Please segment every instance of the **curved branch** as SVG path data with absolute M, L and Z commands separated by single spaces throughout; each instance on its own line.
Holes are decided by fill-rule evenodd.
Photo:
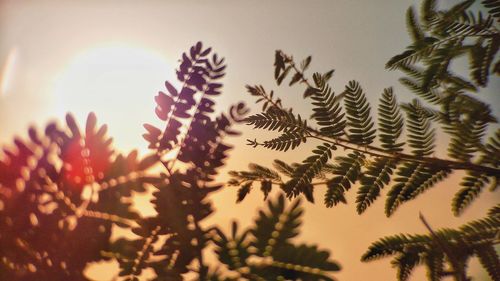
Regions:
M 490 176 L 500 177 L 500 169 L 469 162 L 463 162 L 433 157 L 424 157 L 398 152 L 391 152 L 382 148 L 367 144 L 365 145 L 352 144 L 348 139 L 342 138 L 331 138 L 322 134 L 320 131 L 308 125 L 305 131 L 310 133 L 307 137 L 313 138 L 343 147 L 343 148 L 368 154 L 372 156 L 389 158 L 398 161 L 409 161 L 450 169 L 475 171 L 484 173 Z M 284 108 L 282 104 L 274 100 L 264 92 L 258 91 L 257 93 L 267 102 L 271 104 L 277 109 L 288 113 L 288 109 Z M 291 57 L 280 51 L 283 56 L 289 60 L 294 70 L 301 73 L 296 67 Z M 303 80 L 310 88 L 311 86 L 302 75 Z M 337 98 L 341 96 L 338 94 Z M 262 144 L 256 143 L 258 145 Z
M 313 138 L 340 146 L 346 149 L 357 151 L 371 155 L 371 156 L 389 158 L 398 161 L 408 161 L 455 170 L 464 170 L 475 171 L 488 174 L 488 175 L 497 177 L 500 176 L 500 169 L 468 162 L 463 162 L 444 159 L 433 157 L 417 156 L 399 152 L 390 152 L 381 148 L 370 145 L 353 145 L 346 139 L 341 138 L 333 139 L 324 136 L 318 131 L 312 128 L 308 128 L 317 135 L 309 135 L 308 137 Z

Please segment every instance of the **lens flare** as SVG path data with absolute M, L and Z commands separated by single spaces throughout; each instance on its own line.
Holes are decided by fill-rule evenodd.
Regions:
M 8 54 L 2 69 L 0 80 L 0 98 L 1 96 L 5 97 L 8 93 L 9 91 L 14 77 L 16 62 L 18 59 L 18 49 L 15 47 L 10 50 Z

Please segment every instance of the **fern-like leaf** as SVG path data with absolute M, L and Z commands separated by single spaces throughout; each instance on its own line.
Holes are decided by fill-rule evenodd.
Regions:
M 293 177 L 293 174 L 295 169 L 293 166 L 286 163 L 278 159 L 275 159 L 273 163 L 273 165 L 276 169 L 277 170 L 283 174 L 284 174 L 289 177 Z
M 332 158 L 332 150 L 335 150 L 336 148 L 333 144 L 326 143 L 319 145 L 314 151 L 313 149 L 313 154 L 303 161 L 303 163 L 296 168 L 293 177 L 284 187 L 288 197 L 296 196 L 301 193 L 301 187 L 308 186 L 311 182 L 314 177 L 321 172 L 322 168 L 326 165 L 327 161 Z
M 482 3 L 485 7 L 489 9 L 488 12 L 491 16 L 497 19 L 497 23 L 498 21 L 500 24 L 500 1 L 496 0 L 483 0 Z
M 282 279 L 287 280 L 300 280 L 323 281 L 335 281 L 329 275 L 330 272 L 339 271 L 341 266 L 337 263 L 329 259 L 330 254 L 326 251 L 319 250 L 316 246 L 286 244 L 281 251 L 275 254 L 271 263 L 268 267 L 258 269 L 267 280 L 278 280 Z M 278 275 L 278 279 L 274 277 Z
M 425 235 L 410 235 L 400 234 L 382 238 L 376 242 L 371 245 L 366 253 L 362 256 L 361 260 L 365 262 L 368 261 L 379 259 L 392 255 L 403 252 L 406 248 L 411 247 L 419 247 L 423 248 L 427 245 L 432 242 L 432 238 Z
M 415 267 L 416 266 L 421 262 L 421 259 L 419 251 L 411 251 L 411 249 L 409 249 L 393 260 L 392 264 L 393 266 L 398 268 L 398 273 L 397 275 L 398 281 L 406 281 L 410 277 L 411 273 Z
M 413 7 L 411 7 L 407 10 L 406 19 L 406 25 L 409 33 L 414 41 L 418 41 L 422 40 L 425 36 L 425 35 L 418 21 L 415 11 Z
M 355 152 L 350 154 L 345 157 L 336 157 L 335 159 L 336 165 L 333 169 L 332 173 L 335 175 L 332 179 L 328 180 L 327 185 L 328 189 L 325 195 L 325 199 L 324 199 L 326 207 L 331 207 L 335 205 L 339 202 L 344 202 L 345 200 L 343 194 L 350 189 L 351 185 L 355 183 L 359 179 L 360 175 L 361 168 L 364 163 L 365 158 L 363 154 L 358 152 Z
M 347 124 L 349 132 L 348 136 L 350 141 L 357 144 L 370 144 L 375 137 L 375 133 L 374 124 L 370 115 L 370 106 L 366 99 L 366 97 L 361 87 L 357 81 L 350 81 L 346 87 L 344 100 L 344 104 L 347 116 Z
M 425 235 L 414 235 L 402 234 L 385 237 L 371 244 L 368 250 L 362 257 L 362 261 L 369 261 L 389 256 L 395 256 L 392 263 L 399 268 L 398 275 L 403 281 L 408 276 L 415 265 L 422 263 L 427 267 L 429 280 L 440 280 L 446 275 L 444 263 L 456 261 L 461 267 L 465 268 L 467 260 L 474 255 L 478 256 L 482 265 L 494 280 L 498 279 L 500 266 L 499 259 L 494 247 L 498 242 L 498 234 L 500 230 L 500 208 L 497 206 L 490 210 L 487 217 L 478 220 L 472 221 L 456 229 L 445 229 L 433 230 L 432 233 Z M 447 256 L 453 253 L 453 256 Z
M 220 229 L 215 229 L 217 233 L 217 236 L 214 240 L 216 248 L 215 252 L 218 256 L 220 261 L 226 265 L 231 270 L 240 270 L 242 267 L 247 266 L 247 260 L 250 255 L 248 251 L 249 242 L 248 241 L 249 232 L 246 231 L 239 235 L 238 233 L 238 224 L 235 222 L 233 222 L 231 228 L 232 237 L 227 237 Z
M 305 143 L 307 139 L 304 131 L 299 131 L 295 132 L 285 132 L 280 136 L 276 138 L 263 142 L 262 145 L 266 148 L 285 152 L 290 149 L 294 150 L 293 149 L 297 148 L 300 144 Z
M 264 86 L 258 85 L 253 86 L 247 85 L 246 84 L 246 88 L 250 95 L 254 96 L 257 98 L 256 103 L 262 103 L 262 111 L 265 112 L 281 111 L 282 106 L 281 101 L 282 100 L 278 98 L 274 98 L 274 92 L 272 91 L 268 94 L 263 87 Z
M 429 188 L 436 185 L 435 184 L 439 181 L 443 180 L 446 176 L 450 174 L 450 171 L 445 169 L 425 165 L 413 162 L 404 162 L 397 172 L 398 177 L 393 180 L 397 183 L 391 188 L 388 194 L 385 211 L 387 216 L 392 215 L 397 208 L 404 202 L 411 200 Z
M 307 127 L 307 121 L 301 119 L 300 115 L 295 116 L 292 112 L 288 112 L 275 110 L 276 111 L 271 111 L 253 115 L 246 118 L 245 120 L 247 124 L 252 126 L 257 129 L 266 129 L 266 130 L 282 132 L 282 131 L 289 132 L 305 131 Z
M 489 39 L 483 41 L 479 41 L 470 51 L 471 70 L 471 76 L 477 84 L 483 87 L 487 85 L 491 67 L 494 58 L 499 49 L 500 45 L 500 35 L 497 34 L 497 36 L 494 36 Z
M 427 267 L 427 275 L 430 281 L 440 281 L 443 275 L 444 269 L 444 256 L 443 252 L 438 249 L 433 249 L 435 250 L 430 249 L 426 254 L 424 258 L 424 262 L 426 267 Z
M 320 73 L 315 73 L 313 76 L 317 89 L 315 91 L 314 95 L 311 96 L 312 100 L 314 114 L 312 116 L 320 126 L 321 133 L 329 137 L 338 137 L 344 134 L 344 129 L 346 125 L 340 104 L 337 100 L 331 88 L 325 80 L 325 79 Z
M 452 209 L 453 213 L 457 216 L 461 214 L 467 206 L 471 204 L 473 200 L 477 198 L 482 190 L 486 185 L 490 181 L 486 175 L 476 172 L 469 172 L 464 178 L 460 184 L 464 187 L 458 191 L 455 195 L 452 201 Z
M 256 280 L 260 281 L 271 280 L 313 280 L 322 281 L 326 280 L 333 281 L 329 273 L 340 270 L 340 265 L 331 259 L 329 251 L 321 250 L 316 245 L 294 244 L 292 239 L 298 235 L 303 212 L 298 199 L 287 208 L 285 196 L 281 195 L 277 198 L 269 201 L 267 210 L 260 210 L 259 214 L 252 227 L 240 234 L 237 223 L 232 223 L 231 236 L 224 234 L 220 229 L 215 228 L 214 242 L 219 260 L 226 265 L 231 272 L 231 276 L 238 276 L 237 280 Z
M 486 245 L 475 248 L 475 252 L 478 257 L 481 264 L 486 270 L 493 281 L 500 281 L 500 258 L 494 246 L 490 245 Z
M 393 93 L 392 88 L 388 88 L 384 90 L 381 98 L 378 110 L 379 116 L 379 137 L 382 147 L 387 150 L 393 152 L 398 152 L 402 151 L 402 146 L 405 144 L 401 142 L 396 142 L 401 135 L 403 126 L 403 118 L 398 107 L 395 95 Z
M 364 212 L 377 198 L 380 194 L 381 189 L 383 189 L 389 182 L 394 169 L 396 168 L 396 162 L 390 159 L 381 157 L 376 159 L 368 166 L 361 179 L 361 186 L 358 191 L 358 194 L 356 199 L 357 207 L 357 212 L 360 214 Z
M 500 128 L 496 130 L 494 135 L 488 139 L 483 148 L 483 152 L 480 159 L 481 163 L 483 163 L 491 165 L 495 167 L 496 167 L 500 166 Z
M 432 103 L 433 104 L 437 104 L 441 101 L 441 97 L 439 93 L 434 89 L 433 88 L 429 89 L 424 89 L 421 84 L 411 79 L 407 78 L 400 78 L 399 80 L 401 84 L 405 86 L 414 93 L 428 102 Z
M 434 135 L 434 129 L 432 129 L 429 121 L 428 116 L 425 111 L 417 100 L 413 100 L 413 102 L 409 104 L 405 104 L 403 107 L 407 114 L 408 144 L 413 148 L 412 153 L 417 156 L 427 156 L 433 153 L 435 136 Z
M 228 182 L 229 185 L 236 186 L 240 186 L 237 192 L 237 202 L 241 202 L 251 191 L 254 183 L 261 183 L 261 189 L 263 192 L 266 199 L 274 184 L 282 182 L 280 175 L 275 171 L 263 166 L 256 164 L 252 163 L 248 165 L 250 171 L 230 171 L 229 174 L 231 178 Z
M 488 215 L 484 218 L 472 221 L 460 227 L 459 230 L 463 235 L 471 244 L 475 244 L 479 245 L 484 244 L 487 242 L 494 242 L 498 237 L 498 233 L 500 230 L 500 213 L 494 213 L 494 209 L 498 210 L 498 205 L 489 210 Z
M 437 0 L 424 0 L 421 5 L 420 13 L 421 17 L 421 21 L 426 25 L 426 27 L 431 23 L 437 12 Z
M 258 217 L 255 222 L 255 228 L 251 231 L 256 240 L 253 244 L 259 254 L 265 257 L 267 256 L 271 256 L 276 252 L 292 238 L 298 235 L 298 228 L 301 224 L 300 218 L 303 212 L 302 208 L 300 208 L 300 200 L 295 201 L 292 205 L 285 209 L 285 197 L 281 195 L 278 199 L 276 203 L 269 201 L 268 206 L 270 213 L 267 214 L 261 210 Z
M 479 121 L 468 119 L 460 121 L 448 126 L 447 130 L 452 134 L 452 138 L 448 147 L 448 153 L 450 157 L 466 162 L 470 161 L 470 160 L 474 155 L 474 153 L 478 151 L 481 146 L 481 140 L 487 128 L 487 122 Z

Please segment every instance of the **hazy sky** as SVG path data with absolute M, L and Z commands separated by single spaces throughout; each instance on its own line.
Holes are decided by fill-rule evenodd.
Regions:
M 224 93 L 218 101 L 221 111 L 241 99 L 252 105 L 253 101 L 245 91 L 245 84 L 261 84 L 281 95 L 285 104 L 307 113 L 301 94 L 302 88 L 276 87 L 273 77 L 274 50 L 281 49 L 297 58 L 313 55 L 311 71 L 336 70 L 332 83 L 335 90 L 340 93 L 349 80 L 358 79 L 372 101 L 376 101 L 384 88 L 392 86 L 402 102 L 413 98 L 398 84 L 399 72 L 390 72 L 384 69 L 385 62 L 392 56 L 402 51 L 409 42 L 405 26 L 405 11 L 414 1 L 391 0 L 377 1 L 173 1 L 96 1 L 0 0 L 0 63 L 2 74 L 0 82 L 0 145 L 8 144 L 14 134 L 23 135 L 28 125 L 34 123 L 41 126 L 51 119 L 63 117 L 66 111 L 74 112 L 82 124 L 88 111 L 95 111 L 100 121 L 108 124 L 117 149 L 126 151 L 137 147 L 144 153 L 147 145 L 141 136 L 143 123 L 157 123 L 154 111 L 154 95 L 163 88 L 163 80 L 172 79 L 181 53 L 194 43 L 201 40 L 226 58 L 228 65 Z M 300 239 L 329 249 L 335 259 L 342 264 L 343 270 L 334 276 L 342 280 L 395 280 L 396 272 L 387 260 L 364 264 L 358 261 L 370 243 L 382 236 L 403 232 L 426 232 L 417 215 L 421 210 L 434 227 L 452 227 L 483 215 L 499 198 L 486 193 L 460 218 L 452 217 L 450 204 L 460 176 L 456 175 L 424 194 L 420 199 L 404 205 L 390 220 L 383 215 L 383 197 L 361 217 L 355 214 L 355 189 L 348 194 L 349 205 L 327 209 L 321 203 L 324 190 L 316 190 L 317 205 L 307 204 L 303 234 Z M 274 153 L 245 146 L 245 138 L 264 137 L 260 132 L 241 127 L 245 135 L 232 141 L 236 146 L 226 170 L 242 170 L 252 160 L 266 165 L 276 158 L 299 162 L 308 154 L 314 142 L 291 153 Z M 226 225 L 235 217 L 246 226 L 253 219 L 256 207 L 263 206 L 261 193 L 257 190 L 241 204 L 235 205 L 236 189 L 229 187 L 213 197 L 218 211 L 211 221 Z M 492 81 L 489 92 L 480 93 L 499 114 L 498 79 Z M 109 271 L 91 270 L 95 279 L 108 280 Z M 421 280 L 424 270 L 420 269 L 412 280 Z

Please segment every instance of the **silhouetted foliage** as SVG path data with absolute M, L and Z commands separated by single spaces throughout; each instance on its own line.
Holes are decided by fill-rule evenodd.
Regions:
M 140 217 L 131 207 L 130 198 L 134 192 L 144 192 L 146 184 L 155 183 L 159 180 L 145 171 L 159 159 L 155 155 L 147 156 L 139 160 L 135 151 L 127 155 L 122 155 L 114 152 L 111 146 L 111 139 L 106 136 L 106 126 L 97 127 L 95 114 L 89 114 L 84 133 L 79 129 L 72 115 L 66 116 L 66 126 L 62 128 L 53 122 L 45 128 L 45 134 L 41 134 L 34 128 L 29 128 L 27 140 L 15 139 L 13 148 L 5 149 L 0 164 L 0 233 L 0 275 L 2 280 L 87 280 L 81 273 L 88 263 L 104 259 L 100 251 L 108 251 L 111 247 L 110 237 L 113 225 L 127 227 Z
M 500 264 L 498 255 L 494 247 L 498 242 L 498 236 L 500 225 L 499 205 L 489 210 L 488 217 L 470 222 L 457 229 L 441 229 L 426 235 L 411 235 L 401 234 L 393 236 L 385 237 L 372 244 L 362 258 L 364 262 L 389 256 L 396 255 L 392 262 L 393 266 L 398 268 L 398 280 L 407 280 L 415 266 L 422 264 L 426 266 L 429 280 L 440 280 L 446 276 L 452 276 L 465 269 L 470 258 L 476 255 L 493 280 L 500 280 Z M 451 263 L 451 269 L 445 268 L 446 259 Z M 462 272 L 460 274 L 466 275 Z
M 376 130 L 370 114 L 370 107 L 358 82 L 350 82 L 342 95 L 335 95 L 321 74 L 315 73 L 313 77 L 316 86 L 307 86 L 315 92 L 310 96 L 314 111 L 312 115 L 319 128 L 314 127 L 297 114 L 279 104 L 259 86 L 247 87 L 252 95 L 259 94 L 261 98 L 256 102 L 265 103 L 264 112 L 247 117 L 246 121 L 256 129 L 261 129 L 280 132 L 280 136 L 264 142 L 249 139 L 249 144 L 255 147 L 260 146 L 270 149 L 284 151 L 296 149 L 308 139 L 315 139 L 321 142 L 308 158 L 291 169 L 291 173 L 283 173 L 289 180 L 283 179 L 278 175 L 274 177 L 272 183 L 278 185 L 291 198 L 303 193 L 309 201 L 313 201 L 312 185 L 323 184 L 328 187 L 325 197 L 325 204 L 330 207 L 340 202 L 344 202 L 344 194 L 354 182 L 360 181 L 362 185 L 358 192 L 358 212 L 362 212 L 378 197 L 380 190 L 390 183 L 392 177 L 396 183 L 391 187 L 386 206 L 387 215 L 391 215 L 402 203 L 412 199 L 449 175 L 452 170 L 465 170 L 469 172 L 483 175 L 484 182 L 495 181 L 500 174 L 497 157 L 498 151 L 496 135 L 486 142 L 483 138 L 488 124 L 484 123 L 477 129 L 464 131 L 459 133 L 453 133 L 449 148 L 451 159 L 444 159 L 432 157 L 435 145 L 435 129 L 431 124 L 434 114 L 440 114 L 426 108 L 417 100 L 398 106 L 391 88 L 386 89 L 380 99 L 378 114 L 378 126 Z M 242 185 L 241 196 L 250 191 L 252 182 L 269 182 L 269 172 L 267 168 L 248 172 L 232 172 L 233 178 L 229 183 L 235 185 Z M 326 165 L 338 147 L 354 151 L 346 156 L 337 157 L 333 168 Z M 321 179 L 324 175 L 332 174 L 337 176 L 326 182 L 313 182 L 314 178 Z M 465 188 L 473 185 L 467 175 L 462 183 Z M 406 123 L 406 144 L 401 141 L 404 123 Z M 380 146 L 372 145 L 377 134 Z M 473 157 L 482 159 L 476 163 L 469 161 Z M 463 203 L 459 209 L 461 210 L 469 203 Z M 340 103 L 341 97 L 344 101 L 344 107 Z M 491 147 L 487 152 L 483 147 Z M 278 168 L 274 173 L 282 173 Z M 400 109 L 405 113 L 406 119 Z
M 349 81 L 341 93 L 336 94 L 329 81 L 334 72 L 314 73 L 310 79 L 305 73 L 312 61 L 311 55 L 297 64 L 293 57 L 280 50 L 275 52 L 274 75 L 277 85 L 304 85 L 303 98 L 311 103 L 312 111 L 309 118 L 300 115 L 263 86 L 247 86 L 248 91 L 262 107 L 262 112 L 245 117 L 249 110 L 241 103 L 232 106 L 226 114 L 215 113 L 216 99 L 221 93 L 226 66 L 223 59 L 199 42 L 182 55 L 176 81 L 165 82 L 165 89 L 156 95 L 156 115 L 163 123 L 161 129 L 146 123 L 144 137 L 153 153 L 140 158 L 135 150 L 127 155 L 114 152 L 104 126 L 98 126 L 95 115 L 89 113 L 85 130 L 80 130 L 74 118 L 68 113 L 64 127 L 52 123 L 46 126 L 44 134 L 31 127 L 25 140 L 17 138 L 0 156 L 0 280 L 89 280 L 82 272 L 92 262 L 115 260 L 119 265 L 117 280 L 138 281 L 145 271 L 154 271 L 153 280 L 333 280 L 331 274 L 341 269 L 327 251 L 316 246 L 296 243 L 303 212 L 299 196 L 314 203 L 316 186 L 325 186 L 324 203 L 328 208 L 346 202 L 346 191 L 357 189 L 356 210 L 360 215 L 379 198 L 383 189 L 388 187 L 385 209 L 386 216 L 391 216 L 399 207 L 435 186 L 457 171 L 464 173 L 460 189 L 452 200 L 452 212 L 459 216 L 488 185 L 495 192 L 500 176 L 500 132 L 490 106 L 471 93 L 487 86 L 491 76 L 500 74 L 498 51 L 500 39 L 498 28 L 500 8 L 498 1 L 483 0 L 480 13 L 470 9 L 475 1 L 468 0 L 439 11 L 435 0 L 424 0 L 419 15 L 412 6 L 407 13 L 407 23 L 412 42 L 406 51 L 390 59 L 386 68 L 402 70 L 406 76 L 399 81 L 420 99 L 399 103 L 391 87 L 385 89 L 376 105 L 368 102 L 367 94 L 358 81 Z M 400 234 L 382 238 L 372 244 L 361 260 L 366 261 L 392 256 L 398 280 L 407 280 L 416 266 L 422 264 L 427 268 L 429 280 L 441 280 L 448 275 L 459 281 L 471 280 L 466 271 L 468 260 L 475 255 L 493 280 L 500 280 L 500 262 L 496 250 L 500 229 L 500 206 L 494 206 L 486 217 L 467 223 L 456 229 L 433 230 L 422 215 L 421 219 L 429 234 Z M 209 226 L 206 219 L 215 212 L 209 197 L 224 186 L 216 178 L 232 147 L 226 143 L 225 137 L 238 135 L 231 125 L 243 121 L 255 128 L 279 133 L 276 137 L 266 141 L 248 140 L 249 145 L 284 152 L 298 149 L 309 140 L 318 142 L 310 155 L 297 164 L 276 159 L 271 169 L 251 162 L 248 171 L 232 171 L 228 185 L 238 186 L 237 202 L 242 201 L 257 184 L 268 203 L 249 228 L 241 230 L 237 222 L 232 223 L 229 235 L 217 226 Z M 142 216 L 132 205 L 134 194 L 152 192 L 152 203 L 156 213 L 150 216 Z M 451 62 L 465 54 L 469 55 L 470 81 L 452 72 Z M 436 158 L 436 137 L 446 133 L 450 138 L 447 158 Z M 218 262 L 210 263 L 203 259 L 210 250 L 215 254 Z M 130 233 L 126 237 L 111 238 L 116 228 Z M 281 193 L 274 199 L 267 199 L 276 185 Z M 286 198 L 295 200 L 287 207 Z
M 295 201 L 290 207 L 285 208 L 285 197 L 281 195 L 276 202 L 268 201 L 268 212 L 260 211 L 254 225 L 240 234 L 238 232 L 238 224 L 233 221 L 231 233 L 231 237 L 228 237 L 218 229 L 215 241 L 217 246 L 216 251 L 221 261 L 231 270 L 238 272 L 241 280 L 279 280 L 283 278 L 287 280 L 335 280 L 328 276 L 330 272 L 340 270 L 340 266 L 329 259 L 329 253 L 314 246 L 302 244 L 298 245 L 292 243 L 292 239 L 299 234 L 299 228 L 303 211 L 300 207 L 300 200 Z
M 116 153 L 111 146 L 112 140 L 106 136 L 106 126 L 98 127 L 95 115 L 89 113 L 85 131 L 81 132 L 71 114 L 66 117 L 66 127 L 61 128 L 53 122 L 46 127 L 45 134 L 39 134 L 35 128 L 29 128 L 27 140 L 15 139 L 13 148 L 5 149 L 0 161 L 0 280 L 89 280 L 82 272 L 92 262 L 115 259 L 121 268 L 116 280 L 138 280 L 145 270 L 152 270 L 157 274 L 150 280 L 182 280 L 189 277 L 198 280 L 272 280 L 285 278 L 289 280 L 332 280 L 330 272 L 340 270 L 339 265 L 331 260 L 328 252 L 311 245 L 296 245 L 291 241 L 298 233 L 302 211 L 299 200 L 286 209 L 284 196 L 269 202 L 269 212 L 260 211 L 256 224 L 242 234 L 237 233 L 237 223 L 233 224 L 232 236 L 228 236 L 216 226 L 206 226 L 205 220 L 215 211 L 208 197 L 223 186 L 215 182 L 218 171 L 224 164 L 231 146 L 224 142 L 225 137 L 239 134 L 230 127 L 236 122 L 241 122 L 248 109 L 241 103 L 232 106 L 227 114 L 215 114 L 215 97 L 221 94 L 222 85 L 219 81 L 224 75 L 225 61 L 199 42 L 183 54 L 177 77 L 180 87 L 166 81 L 166 92 L 160 91 L 156 97 L 156 114 L 164 123 L 164 130 L 146 123 L 144 137 L 153 153 L 139 160 L 136 150 L 126 156 Z M 136 193 L 144 193 L 151 189 L 156 214 L 149 217 L 141 216 L 132 206 L 132 196 Z M 205 263 L 203 259 L 211 243 L 220 260 L 220 264 Z M 131 233 L 127 236 L 112 240 L 112 230 L 119 228 Z M 158 165 L 164 172 L 155 172 Z
M 483 1 L 484 10 L 476 13 L 468 10 L 475 1 L 464 1 L 444 10 L 437 10 L 437 1 L 427 0 L 423 2 L 419 20 L 413 6 L 407 12 L 407 26 L 413 42 L 405 52 L 390 59 L 386 68 L 400 70 L 410 77 L 401 78 L 400 82 L 427 103 L 415 99 L 410 102 L 398 104 L 392 88 L 385 89 L 378 103 L 378 121 L 376 125 L 372 117 L 370 104 L 359 82 L 350 81 L 343 92 L 335 94 L 328 82 L 333 72 L 314 73 L 310 80 L 304 72 L 311 62 L 310 55 L 297 67 L 293 57 L 280 50 L 276 51 L 274 67 L 277 86 L 290 78 L 290 86 L 299 83 L 305 86 L 304 99 L 309 100 L 313 110 L 310 119 L 303 118 L 293 109 L 285 106 L 283 101 L 260 86 L 247 86 L 249 93 L 258 98 L 256 103 L 262 105 L 262 112 L 246 118 L 246 122 L 254 128 L 276 132 L 280 135 L 268 141 L 248 140 L 248 145 L 281 151 L 294 150 L 310 139 L 318 141 L 317 146 L 307 158 L 300 163 L 288 164 L 275 159 L 273 169 L 252 163 L 247 171 L 232 171 L 229 185 L 240 186 L 237 201 L 242 201 L 257 183 L 266 197 L 276 185 L 290 198 L 303 195 L 313 203 L 315 186 L 325 186 L 324 203 L 328 207 L 347 202 L 345 193 L 358 183 L 356 203 L 358 214 L 363 213 L 380 196 L 382 189 L 389 185 L 385 208 L 386 215 L 390 216 L 404 203 L 414 199 L 458 170 L 465 171 L 460 189 L 452 200 L 452 212 L 459 216 L 489 184 L 495 192 L 500 176 L 500 130 L 490 125 L 497 122 L 489 106 L 469 92 L 476 92 L 478 87 L 486 87 L 490 76 L 499 74 L 497 53 L 500 36 L 494 17 L 498 19 L 498 1 Z M 429 236 L 396 236 L 382 240 L 371 248 L 376 254 L 367 253 L 362 260 L 367 261 L 380 256 L 377 251 L 381 251 L 386 255 L 399 254 L 392 264 L 399 268 L 398 280 L 406 280 L 415 265 L 426 262 L 429 268 L 431 281 L 450 275 L 461 281 L 467 280 L 466 261 L 471 255 L 477 255 L 494 280 L 498 277 L 499 262 L 493 246 L 498 244 L 499 222 L 496 215 L 490 215 L 486 228 L 474 222 L 456 231 L 440 230 Z M 465 53 L 470 55 L 471 82 L 451 72 L 450 65 L 452 61 Z M 448 158 L 435 158 L 436 134 L 449 134 Z M 463 237 L 467 231 L 488 236 L 477 249 L 476 240 L 465 241 Z M 401 245 L 391 250 L 382 249 L 386 242 Z M 453 269 L 447 272 L 442 268 L 446 261 Z M 419 244 L 422 237 L 426 237 L 427 245 Z M 438 248 L 435 239 L 441 240 Z M 409 243 L 408 247 L 399 244 Z

